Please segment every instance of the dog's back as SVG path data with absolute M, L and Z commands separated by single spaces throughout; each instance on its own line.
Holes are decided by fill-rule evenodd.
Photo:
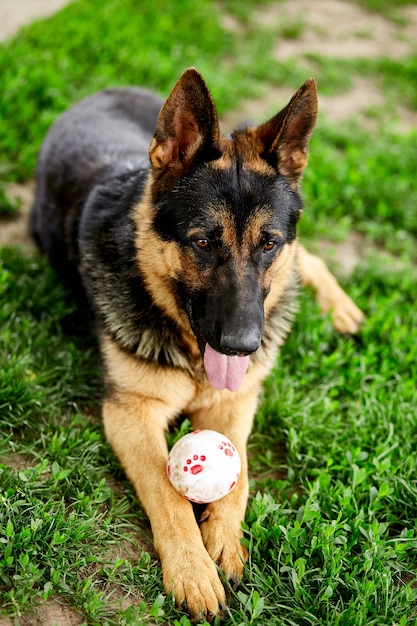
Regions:
M 117 188 L 129 186 L 129 182 L 145 176 L 149 166 L 148 149 L 155 127 L 162 100 L 148 91 L 136 88 L 104 90 L 86 98 L 61 115 L 51 128 L 42 146 L 39 156 L 36 175 L 37 190 L 30 221 L 31 232 L 41 249 L 48 257 L 55 268 L 70 286 L 76 287 L 78 282 L 78 224 L 81 210 L 94 187 L 106 184 Z

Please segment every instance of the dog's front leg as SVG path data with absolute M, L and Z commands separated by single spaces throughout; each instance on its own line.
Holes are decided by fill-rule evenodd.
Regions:
M 177 603 L 197 617 L 217 614 L 225 600 L 224 590 L 215 567 L 204 546 L 194 515 L 191 503 L 175 491 L 167 478 L 166 467 L 168 452 L 163 428 L 169 408 L 160 401 L 126 393 L 121 397 L 107 398 L 103 411 L 106 435 L 122 464 L 151 522 L 155 548 L 161 560 L 164 586 L 168 593 L 172 592 Z
M 189 378 L 172 370 L 163 369 L 144 363 L 138 363 L 133 357 L 128 357 L 109 341 L 104 350 L 107 383 L 109 391 L 103 407 L 103 415 L 106 435 L 134 487 L 151 523 L 155 548 L 161 560 L 164 586 L 168 594 L 172 592 L 178 605 L 187 609 L 192 616 L 209 618 L 220 611 L 225 601 L 225 594 L 215 565 L 206 550 L 196 521 L 191 503 L 176 492 L 169 481 L 166 471 L 168 452 L 164 432 L 172 418 L 178 415 L 194 390 Z
M 364 320 L 364 315 L 362 312 L 340 286 L 334 276 L 329 270 L 322 259 L 308 252 L 301 246 L 298 247 L 298 260 L 300 276 L 302 283 L 307 286 L 311 287 L 315 290 L 316 298 L 322 313 L 331 312 L 334 328 L 342 333 L 349 333 L 354 334 L 358 332 Z
M 241 523 L 244 520 L 248 496 L 248 478 L 246 446 L 257 404 L 258 390 L 246 394 L 233 394 L 227 391 L 221 392 L 221 400 L 213 404 L 208 408 L 194 412 L 191 418 L 193 428 L 198 429 L 208 428 L 222 433 L 230 439 L 238 450 L 241 460 L 242 467 L 240 476 L 235 487 L 231 493 L 219 500 L 207 505 L 202 515 L 200 529 L 205 546 L 213 561 L 218 564 L 224 574 L 233 584 L 238 583 L 243 574 L 244 564 L 247 559 L 247 551 L 241 543 L 242 533 Z

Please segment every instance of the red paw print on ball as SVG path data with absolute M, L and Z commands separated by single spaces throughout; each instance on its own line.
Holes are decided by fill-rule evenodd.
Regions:
M 183 467 L 183 471 L 186 472 L 190 471 L 192 475 L 196 475 L 203 471 L 204 467 L 201 463 L 204 463 L 206 460 L 206 455 L 193 455 L 192 459 L 188 457 L 185 462 L 187 464 Z M 196 461 L 202 461 L 199 463 Z
M 220 450 L 224 450 L 225 455 L 231 457 L 233 457 L 236 451 L 234 447 L 230 442 L 226 442 L 222 441 L 218 446 Z

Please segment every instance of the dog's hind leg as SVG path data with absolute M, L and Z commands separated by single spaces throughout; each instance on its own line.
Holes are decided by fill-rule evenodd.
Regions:
M 334 328 L 340 332 L 354 334 L 358 332 L 364 320 L 364 315 L 361 311 L 339 285 L 336 279 L 327 267 L 322 259 L 308 252 L 301 246 L 299 246 L 298 259 L 300 277 L 303 284 L 313 288 L 316 294 L 316 298 L 322 313 L 331 312 Z

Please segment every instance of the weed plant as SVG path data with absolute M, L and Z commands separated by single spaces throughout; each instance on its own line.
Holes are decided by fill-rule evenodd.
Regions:
M 406 626 L 416 624 L 417 500 L 417 342 L 416 273 L 417 203 L 414 166 L 417 160 L 415 133 L 395 134 L 390 127 L 366 132 L 353 122 L 336 128 L 322 120 L 312 140 L 310 162 L 304 181 L 305 214 L 299 226 L 304 240 L 317 248 L 323 236 L 330 241 L 342 240 L 350 230 L 361 231 L 365 248 L 373 249 L 342 284 L 368 316 L 360 338 L 340 337 L 332 329 L 330 319 L 320 315 L 311 293 L 302 292 L 298 320 L 267 382 L 249 444 L 251 495 L 244 530 L 250 557 L 241 587 L 230 590 L 224 625 Z M 100 626 L 150 624 L 189 626 L 190 622 L 165 595 L 147 521 L 104 436 L 100 419 L 101 374 L 95 341 L 82 317 L 44 260 L 18 247 L 2 246 L 0 256 L 0 612 L 19 622 L 22 615 L 29 624 L 40 607 L 58 602 L 76 611 L 83 623 Z M 236 106 L 243 97 L 258 95 L 270 84 L 285 84 L 290 92 L 308 76 L 302 64 L 280 64 L 273 60 L 271 31 L 250 19 L 255 2 L 225 2 L 223 8 L 238 17 L 242 30 L 236 34 L 222 26 L 217 6 L 206 0 L 139 3 L 132 0 L 78 0 L 51 19 L 31 25 L 0 48 L 0 69 L 3 91 L 0 101 L 0 165 L 3 181 L 32 178 L 36 154 L 47 127 L 68 104 L 103 86 L 132 83 L 144 84 L 165 94 L 184 68 L 194 64 L 204 73 L 222 112 Z M 370 75 L 384 67 L 395 76 L 390 93 L 409 94 L 409 104 L 416 99 L 416 82 L 409 82 L 417 62 L 412 55 L 400 72 L 386 59 L 365 66 Z M 321 80 L 338 74 L 335 60 L 315 60 Z M 360 63 L 345 66 L 351 78 L 359 71 Z

